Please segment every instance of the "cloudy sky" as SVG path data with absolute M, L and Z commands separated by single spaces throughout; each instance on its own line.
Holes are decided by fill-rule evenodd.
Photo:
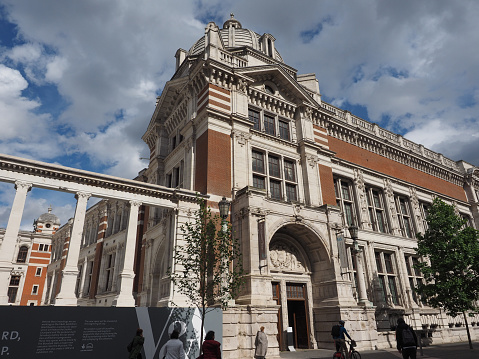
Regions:
M 174 74 L 174 54 L 179 47 L 187 50 L 203 35 L 206 24 L 214 20 L 220 27 L 232 11 L 243 26 L 260 34 L 271 33 L 276 39 L 276 46 L 286 63 L 298 69 L 298 73 L 316 73 L 323 99 L 455 160 L 463 160 L 479 166 L 479 50 L 479 1 L 398 1 L 390 0 L 334 1 L 304 1 L 163 0 L 41 0 L 0 0 L 0 153 L 23 157 L 130 178 L 147 165 L 148 149 L 141 139 L 154 109 L 155 101 L 165 83 Z M 35 189 L 28 196 L 21 228 L 31 230 L 33 221 L 51 205 L 64 224 L 73 214 L 75 203 L 71 195 Z M 0 184 L 0 227 L 6 225 L 14 194 L 13 185 Z

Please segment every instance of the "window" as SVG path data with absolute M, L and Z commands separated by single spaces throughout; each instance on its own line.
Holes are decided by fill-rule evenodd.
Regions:
M 21 277 L 17 275 L 12 275 L 10 279 L 10 281 L 8 291 L 8 303 L 15 303 L 19 285 Z
M 368 207 L 370 220 L 372 224 L 373 230 L 379 232 L 386 233 L 388 232 L 387 223 L 386 219 L 384 202 L 382 192 L 378 189 L 370 188 L 366 188 L 366 191 Z
M 253 129 L 258 131 L 262 131 L 268 135 L 277 136 L 282 139 L 287 141 L 291 141 L 291 135 L 290 122 L 286 119 L 280 119 L 277 115 L 269 113 L 264 113 L 263 111 L 249 108 L 248 111 L 248 115 L 249 121 L 253 122 Z
M 83 291 L 84 296 L 88 295 L 90 293 L 92 277 L 93 269 L 93 261 L 88 261 L 87 266 L 87 274 L 85 280 L 85 284 L 84 293 Z
M 32 293 L 31 294 L 33 295 L 37 295 L 38 293 L 39 286 L 37 285 L 33 285 L 32 289 Z
M 401 232 L 404 237 L 413 238 L 414 236 L 411 217 L 410 210 L 409 200 L 405 197 L 399 196 L 395 196 L 396 207 L 398 219 L 400 226 Z
M 274 136 L 275 134 L 275 118 L 269 115 L 264 115 L 264 132 L 266 133 Z
M 336 178 L 334 181 L 335 187 L 335 192 L 337 204 L 340 208 L 343 215 L 343 219 L 346 225 L 350 226 L 356 223 L 354 211 L 355 211 L 353 198 L 352 186 L 351 182 L 343 179 Z
M 114 268 L 115 254 L 113 253 L 107 256 L 106 276 L 105 287 L 105 291 L 111 291 L 112 289 L 113 276 L 114 272 Z
M 426 231 L 428 228 L 427 217 L 429 212 L 430 206 L 430 204 L 422 202 L 419 203 L 421 218 L 422 222 L 424 231 Z
M 268 158 L 269 166 L 269 175 L 272 176 L 276 177 L 280 177 L 280 171 L 279 162 L 279 158 L 275 156 L 271 156 L 271 154 Z
M 249 117 L 249 120 L 254 123 L 253 127 L 254 129 L 259 131 L 261 130 L 260 125 L 260 113 L 257 111 L 256 111 L 249 109 L 248 113 Z
M 274 199 L 281 200 L 286 199 L 287 202 L 298 201 L 297 190 L 297 183 L 296 176 L 295 161 L 289 159 L 285 159 L 278 155 L 272 154 L 267 154 L 253 149 L 252 154 L 253 187 L 261 189 L 269 189 L 269 196 Z M 266 155 L 268 160 L 268 170 L 266 173 L 265 162 Z M 267 184 L 269 187 L 265 188 Z
M 49 248 L 49 245 L 47 244 L 39 244 L 39 249 L 37 250 L 41 251 L 45 251 L 48 252 Z
M 275 93 L 271 86 L 265 85 L 265 91 L 270 94 L 274 95 Z
M 418 258 L 414 256 L 410 255 L 405 255 L 405 259 L 406 263 L 408 279 L 412 293 L 413 300 L 418 304 L 420 304 L 420 300 L 416 288 L 420 285 L 424 283 L 424 280 L 421 273 L 418 269 L 414 268 L 414 265 L 418 264 L 419 262 Z
M 27 256 L 28 252 L 28 247 L 26 246 L 21 246 L 19 249 L 19 251 L 17 257 L 17 262 L 20 263 L 25 263 L 26 261 Z
M 288 122 L 282 121 L 280 119 L 279 124 L 279 137 L 285 140 L 290 141 L 290 135 L 289 126 Z
M 36 270 L 35 276 L 41 276 L 42 270 L 42 268 L 41 267 L 37 267 Z
M 461 219 L 465 221 L 464 228 L 467 227 L 472 227 L 471 217 L 467 214 L 461 213 L 460 214 Z
M 75 290 L 75 294 L 77 298 L 80 297 L 80 293 L 81 281 L 83 269 L 84 266 L 82 265 L 79 266 L 77 277 L 76 280 Z
M 387 303 L 387 298 L 390 298 L 391 302 L 395 305 L 399 305 L 399 299 L 397 287 L 397 274 L 396 268 L 394 264 L 394 255 L 391 253 L 376 251 L 375 253 L 375 257 L 378 274 L 379 285 L 380 287 L 379 300 Z
M 271 179 L 270 182 L 270 194 L 272 198 L 276 199 L 280 199 L 282 198 L 281 193 L 281 182 L 276 180 Z

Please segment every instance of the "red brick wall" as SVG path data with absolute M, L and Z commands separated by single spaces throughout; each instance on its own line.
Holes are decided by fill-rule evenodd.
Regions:
M 336 205 L 336 200 L 334 188 L 334 184 L 333 175 L 331 167 L 320 165 L 318 165 L 320 178 L 321 188 L 322 194 L 323 204 Z
M 230 196 L 231 192 L 231 139 L 228 135 L 211 130 L 208 130 L 197 139 L 196 144 L 197 155 L 195 177 L 195 190 L 203 194 L 207 193 L 221 195 Z
M 376 171 L 405 181 L 443 194 L 457 199 L 462 201 L 466 201 L 466 197 L 463 188 L 433 176 L 381 156 L 340 140 L 329 136 L 329 148 L 336 153 L 336 157 L 340 158 Z

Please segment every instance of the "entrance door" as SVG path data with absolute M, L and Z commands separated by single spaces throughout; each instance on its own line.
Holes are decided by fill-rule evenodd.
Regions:
M 306 288 L 304 284 L 287 284 L 287 296 L 288 318 L 288 326 L 293 328 L 294 348 L 309 349 L 309 327 L 307 311 L 306 294 L 305 292 Z

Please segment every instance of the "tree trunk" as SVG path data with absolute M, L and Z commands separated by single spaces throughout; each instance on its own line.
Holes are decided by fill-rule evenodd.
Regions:
M 463 314 L 465 322 L 466 328 L 468 339 L 470 349 L 473 349 L 470 333 L 467 319 L 466 313 L 467 312 L 463 311 Z

